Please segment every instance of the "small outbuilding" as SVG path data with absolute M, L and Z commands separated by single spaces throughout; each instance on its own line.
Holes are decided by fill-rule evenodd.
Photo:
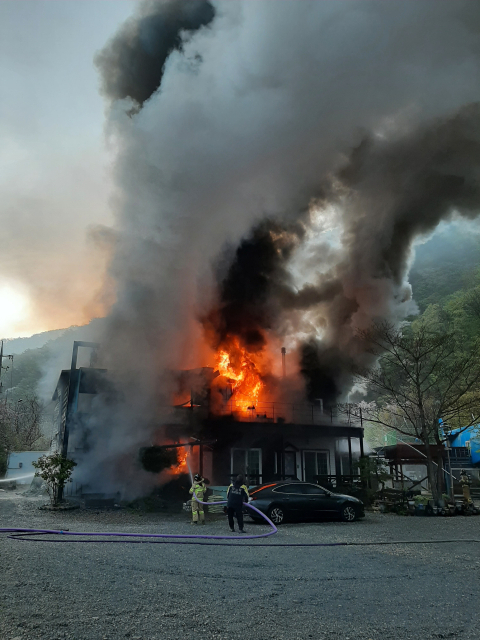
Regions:
M 42 455 L 48 455 L 49 451 L 25 451 L 21 452 L 12 452 L 8 454 L 7 469 L 5 479 L 17 482 L 17 484 L 30 484 L 36 470 L 32 463 L 37 461 Z

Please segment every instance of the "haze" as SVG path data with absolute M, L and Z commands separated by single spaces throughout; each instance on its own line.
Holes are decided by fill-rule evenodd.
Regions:
M 104 311 L 104 301 L 98 297 L 105 266 L 105 251 L 90 230 L 93 225 L 110 223 L 109 197 L 111 193 L 110 158 L 104 134 L 104 105 L 98 91 L 98 74 L 93 63 L 94 55 L 132 11 L 132 2 L 86 2 L 26 2 L 8 1 L 0 3 L 0 189 L 1 252 L 0 263 L 0 336 L 13 337 L 85 322 Z

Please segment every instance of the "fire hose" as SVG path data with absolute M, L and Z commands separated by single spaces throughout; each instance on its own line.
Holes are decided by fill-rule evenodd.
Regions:
M 253 505 L 245 503 L 247 507 L 258 513 L 271 527 L 271 531 L 262 534 L 254 535 L 231 536 L 223 535 L 167 534 L 150 534 L 115 532 L 72 532 L 68 530 L 56 530 L 21 528 L 0 528 L 0 533 L 9 533 L 8 538 L 16 540 L 44 542 L 123 543 L 143 544 L 147 543 L 154 544 L 188 544 L 234 546 L 236 542 L 218 542 L 224 540 L 250 540 L 268 537 L 277 533 L 278 529 L 268 517 Z M 365 542 L 353 541 L 313 543 L 247 543 L 240 546 L 285 547 L 336 547 L 359 546 L 380 546 L 404 544 L 441 544 L 462 542 L 467 543 L 480 543 L 479 539 L 433 539 L 428 540 L 416 540 L 370 541 Z M 213 503 L 202 502 L 194 495 L 195 500 L 201 504 L 216 505 L 226 504 L 227 500 Z M 80 540 L 74 538 L 78 536 L 107 538 L 99 540 L 85 539 Z M 59 536 L 54 539 L 33 537 L 39 535 L 52 535 Z M 109 538 L 128 538 L 120 540 L 113 540 Z
M 60 541 L 65 542 L 126 542 L 135 543 L 145 542 L 143 538 L 166 539 L 170 540 L 175 539 L 188 539 L 184 544 L 193 544 L 192 540 L 249 540 L 267 537 L 276 534 L 278 530 L 272 521 L 258 509 L 251 504 L 245 503 L 246 506 L 255 511 L 270 525 L 271 530 L 265 533 L 254 535 L 231 536 L 221 535 L 169 534 L 149 534 L 114 532 L 72 532 L 68 530 L 55 530 L 20 528 L 0 528 L 0 533 L 9 533 L 8 538 L 19 540 L 58 542 Z M 36 538 L 30 537 L 36 534 L 47 535 L 100 537 L 141 538 L 142 540 L 70 540 L 58 538 L 54 540 L 43 538 Z M 201 501 L 194 495 L 194 500 L 203 505 L 218 505 L 227 504 L 227 501 L 222 501 L 211 503 Z M 155 540 L 155 542 L 163 542 L 163 540 Z M 147 542 L 154 542 L 152 539 Z

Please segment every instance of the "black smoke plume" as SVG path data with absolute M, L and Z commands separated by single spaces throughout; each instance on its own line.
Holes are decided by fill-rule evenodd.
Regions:
M 333 299 L 343 289 L 340 281 L 326 280 L 319 286 L 308 284 L 299 289 L 295 287 L 291 273 L 288 269 L 289 261 L 305 235 L 305 222 L 301 220 L 295 224 L 271 220 L 264 220 L 253 228 L 248 236 L 242 240 L 235 251 L 230 247 L 225 249 L 215 268 L 218 293 L 213 308 L 201 319 L 212 344 L 215 349 L 232 337 L 237 337 L 241 345 L 249 352 L 257 352 L 265 347 L 267 330 L 279 331 L 283 312 L 290 310 L 304 310 Z
M 367 139 L 353 152 L 349 163 L 338 175 L 348 199 L 346 211 L 346 232 L 344 236 L 349 258 L 354 258 L 355 268 L 364 264 L 373 278 L 391 278 L 396 285 L 401 285 L 408 271 L 412 244 L 415 238 L 432 232 L 442 220 L 449 219 L 455 212 L 469 219 L 479 215 L 480 199 L 480 183 L 478 178 L 480 165 L 480 103 L 473 103 L 446 117 L 436 119 L 432 123 L 396 140 Z
M 178 455 L 176 449 L 169 449 L 159 446 L 152 446 L 150 447 L 142 448 L 139 453 L 141 465 L 146 471 L 157 474 L 164 470 L 172 467 L 178 464 Z
M 219 304 L 208 317 L 209 326 L 219 345 L 234 334 L 250 352 L 265 347 L 265 331 L 278 330 L 288 313 L 318 309 L 317 324 L 324 329 L 321 339 L 310 338 L 299 346 L 300 370 L 306 381 L 306 395 L 311 401 L 321 397 L 327 405 L 334 403 L 350 388 L 354 370 L 371 359 L 355 332 L 378 318 L 395 321 L 404 318 L 412 307 L 408 275 L 414 239 L 433 231 L 440 222 L 456 214 L 469 218 L 477 216 L 480 209 L 480 104 L 471 104 L 452 114 L 395 140 L 367 138 L 353 150 L 348 161 L 328 183 L 322 185 L 325 194 L 319 206 L 335 205 L 343 221 L 342 248 L 338 262 L 318 277 L 317 284 L 308 283 L 300 289 L 295 288 L 289 264 L 306 233 L 307 218 L 304 214 L 296 225 L 283 225 L 278 221 L 263 221 L 239 245 L 229 266 L 219 271 L 226 276 L 219 279 Z
M 342 236 L 343 258 L 324 276 L 334 287 L 335 280 L 341 287 L 333 301 L 322 313 L 326 329 L 321 340 L 311 340 L 301 347 L 301 370 L 306 379 L 309 399 L 326 395 L 331 402 L 350 389 L 353 371 L 372 360 L 355 332 L 377 319 L 402 320 L 411 310 L 412 291 L 408 279 L 414 241 L 434 231 L 440 222 L 458 214 L 469 219 L 478 216 L 480 209 L 480 103 L 469 105 L 450 115 L 392 141 L 370 137 L 354 150 L 347 165 L 339 171 L 332 185 L 330 201 L 343 210 L 344 231 Z
M 166 60 L 173 50 L 181 51 L 186 37 L 185 32 L 193 32 L 210 23 L 215 15 L 215 10 L 209 0 L 166 0 L 162 2 L 143 1 L 137 11 L 137 17 L 127 21 L 116 35 L 96 57 L 95 62 L 101 73 L 103 93 L 112 100 L 131 98 L 141 107 L 159 88 L 163 77 Z
M 400 2 L 352 1 L 212 2 L 195 1 L 144 4 L 98 57 L 108 104 L 108 127 L 118 152 L 115 164 L 115 248 L 110 267 L 116 298 L 104 340 L 105 367 L 116 374 L 120 388 L 128 389 L 128 400 L 115 411 L 99 413 L 98 445 L 83 470 L 87 481 L 105 475 L 105 459 L 117 460 L 129 446 L 134 451 L 152 441 L 151 424 L 169 423 L 162 406 L 170 394 L 164 371 L 205 367 L 203 326 L 198 323 L 200 303 L 217 298 L 203 317 L 214 347 L 232 332 L 249 350 L 261 350 L 270 335 L 297 350 L 310 397 L 327 399 L 349 392 L 351 366 L 367 356 L 355 336 L 375 319 L 402 320 L 415 310 L 408 273 L 415 238 L 431 232 L 439 222 L 457 214 L 473 218 L 478 208 L 478 106 L 464 107 L 480 100 L 479 5 L 466 0 Z M 226 243 L 233 247 L 219 277 L 213 284 L 208 269 Z M 122 478 L 138 478 L 138 458 L 133 466 L 120 465 Z M 131 100 L 135 118 L 123 117 L 121 100 Z M 197 18 L 176 19 L 188 7 Z M 144 484 L 154 476 L 142 470 Z
M 203 318 L 203 324 L 212 346 L 216 349 L 234 336 L 248 352 L 257 352 L 262 350 L 266 344 L 265 331 L 273 328 L 276 320 L 273 301 L 275 293 L 280 287 L 284 288 L 290 279 L 286 267 L 289 258 L 302 233 L 301 227 L 291 225 L 289 230 L 274 221 L 266 220 L 254 227 L 248 237 L 243 239 L 232 256 L 232 248 L 227 248 L 216 266 L 217 278 L 218 298 L 213 309 Z

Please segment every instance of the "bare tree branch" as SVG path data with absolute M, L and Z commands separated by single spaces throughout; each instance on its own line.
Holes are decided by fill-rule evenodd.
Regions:
M 468 351 L 464 350 L 457 337 L 452 331 L 434 331 L 425 325 L 396 327 L 390 323 L 382 321 L 374 324 L 370 329 L 360 332 L 359 336 L 367 343 L 369 351 L 379 356 L 377 365 L 369 370 L 359 372 L 357 377 L 371 389 L 380 394 L 379 403 L 374 405 L 363 403 L 355 409 L 349 408 L 350 415 L 356 418 L 362 417 L 370 422 L 384 426 L 403 435 L 413 435 L 424 444 L 429 480 L 436 500 L 441 492 L 441 480 L 435 469 L 430 446 L 434 443 L 440 445 L 445 439 L 439 431 L 440 419 L 447 421 L 458 418 L 462 431 L 477 423 L 480 416 L 480 362 L 477 348 Z

